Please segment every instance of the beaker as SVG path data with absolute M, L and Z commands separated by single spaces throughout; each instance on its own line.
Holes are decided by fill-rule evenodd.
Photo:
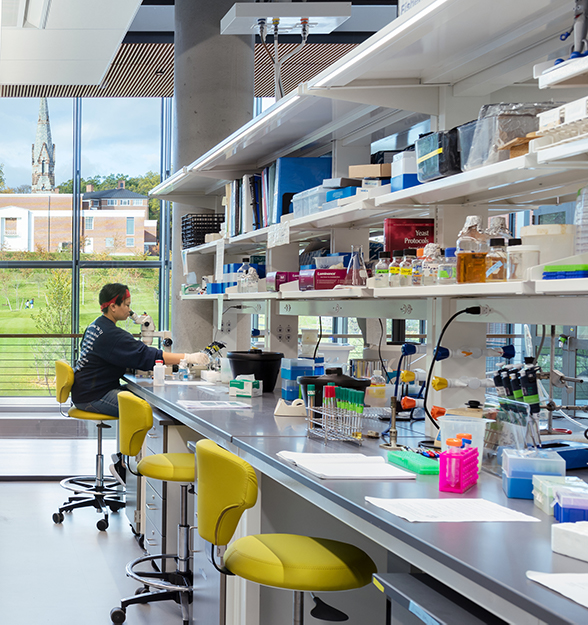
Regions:
M 366 286 L 367 282 L 367 270 L 364 263 L 362 246 L 359 246 L 359 249 L 354 250 L 354 246 L 351 246 L 351 256 L 343 284 L 347 286 Z

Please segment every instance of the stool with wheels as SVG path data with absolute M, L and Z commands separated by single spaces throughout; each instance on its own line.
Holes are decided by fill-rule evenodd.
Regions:
M 74 380 L 74 373 L 72 367 L 66 361 L 60 360 L 55 362 L 56 370 L 56 398 L 60 405 L 61 415 L 69 417 L 97 422 L 97 447 L 95 476 L 80 476 L 68 478 L 61 481 L 61 487 L 74 492 L 53 516 L 53 520 L 57 525 L 64 520 L 64 513 L 80 508 L 93 507 L 104 515 L 97 523 L 97 528 L 102 531 L 107 530 L 109 523 L 109 510 L 116 512 L 125 506 L 124 489 L 113 477 L 104 477 L 104 461 L 102 451 L 103 430 L 112 427 L 105 422 L 118 419 L 113 416 L 80 410 L 74 407 L 70 408 L 66 415 L 63 411 L 62 406 L 68 399 Z
M 225 549 L 220 565 L 215 563 L 215 552 L 219 546 L 222 551 L 228 545 L 245 510 L 254 506 L 257 498 L 257 478 L 254 470 L 246 461 L 223 449 L 210 440 L 200 440 L 196 445 L 198 483 L 197 506 L 198 532 L 203 539 L 212 545 L 210 557 L 216 568 L 223 574 L 235 575 L 265 586 L 287 589 L 294 591 L 293 625 L 303 625 L 303 593 L 338 591 L 356 589 L 367 585 L 376 571 L 376 566 L 369 556 L 356 546 L 334 540 L 289 534 L 264 534 L 247 536 L 237 539 Z M 316 598 L 317 607 L 310 613 L 324 620 L 346 620 L 347 616 Z
M 157 601 L 173 600 L 181 605 L 183 624 L 189 625 L 189 606 L 192 600 L 192 572 L 190 566 L 190 555 L 188 513 L 188 493 L 195 479 L 195 459 L 192 453 L 162 453 L 143 457 L 137 465 L 135 473 L 128 458 L 136 456 L 140 452 L 145 438 L 153 423 L 153 416 L 151 408 L 147 402 L 127 391 L 122 391 L 118 396 L 119 410 L 119 430 L 120 450 L 125 460 L 126 469 L 134 474 L 158 480 L 178 482 L 181 486 L 180 511 L 180 521 L 177 538 L 178 554 L 163 554 L 141 557 L 126 565 L 126 574 L 142 584 L 134 596 L 122 599 L 120 607 L 112 608 L 110 615 L 112 623 L 124 623 L 127 607 L 134 604 L 144 604 Z M 161 560 L 160 570 L 139 571 L 135 570 L 140 564 L 150 562 L 153 568 Z M 165 559 L 175 559 L 176 571 L 165 573 L 163 564 Z

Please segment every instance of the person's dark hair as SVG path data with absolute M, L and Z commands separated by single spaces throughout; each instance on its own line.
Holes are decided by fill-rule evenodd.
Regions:
M 111 283 L 105 285 L 101 290 L 99 294 L 99 302 L 100 306 L 103 311 L 107 308 L 106 304 L 112 303 L 120 306 L 128 296 L 129 291 L 127 285 L 116 283 Z

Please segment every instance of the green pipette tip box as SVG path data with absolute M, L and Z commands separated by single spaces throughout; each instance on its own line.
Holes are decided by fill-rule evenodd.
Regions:
M 439 474 L 439 462 L 437 459 L 425 457 L 418 453 L 410 451 L 396 451 L 390 450 L 388 453 L 388 461 L 393 464 L 397 465 L 419 474 L 427 474 L 431 475 L 435 474 Z

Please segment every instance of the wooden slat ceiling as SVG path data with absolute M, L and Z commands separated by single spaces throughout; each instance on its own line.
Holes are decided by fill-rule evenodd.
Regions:
M 78 97 L 90 98 L 105 97 L 173 97 L 174 74 L 173 63 L 174 52 L 173 43 L 123 43 L 120 48 L 102 84 L 98 86 L 62 85 L 0 85 L 0 97 L 61 97 L 65 98 Z M 354 48 L 356 44 L 342 44 L 310 43 L 283 65 L 282 82 L 286 93 L 294 89 L 297 85 L 310 79 Z M 274 95 L 274 79 L 273 66 L 261 44 L 255 44 L 255 97 L 270 97 Z M 297 44 L 279 44 L 279 52 L 281 56 L 293 50 Z M 273 52 L 273 44 L 268 47 Z

